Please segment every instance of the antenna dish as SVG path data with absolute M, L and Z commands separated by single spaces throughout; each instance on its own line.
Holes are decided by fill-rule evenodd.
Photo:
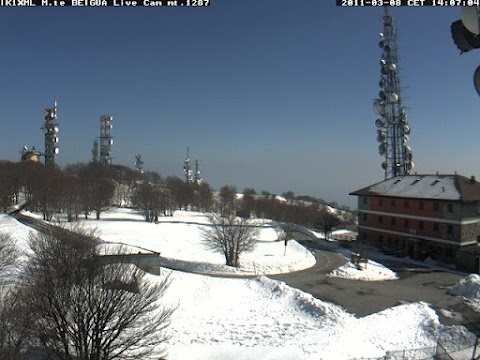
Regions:
M 464 6 L 462 10 L 462 18 L 461 20 L 465 28 L 472 33 L 476 35 L 480 35 L 479 15 L 479 11 L 477 7 L 478 6 Z
M 390 93 L 389 99 L 390 101 L 395 103 L 398 102 L 399 98 L 399 97 L 396 93 L 392 93 L 391 95 Z
M 392 63 L 389 65 L 389 70 L 394 71 L 396 71 L 396 64 Z
M 375 100 L 373 105 L 373 109 L 374 111 L 377 115 L 381 115 L 385 114 L 385 104 L 383 101 L 379 100 Z
M 57 147 L 55 147 L 54 152 L 57 156 L 59 153 L 59 148 Z
M 386 99 L 386 95 L 384 91 L 380 91 L 379 94 L 379 96 L 381 100 L 385 100 Z
M 474 86 L 479 96 L 480 96 L 480 67 L 479 65 L 475 71 L 474 76 Z
M 381 165 L 384 170 L 386 169 L 387 165 L 385 161 L 384 162 L 383 161 Z
M 385 154 L 386 150 L 386 146 L 383 142 L 383 144 L 380 144 L 378 148 L 379 154 L 383 156 Z
M 383 120 L 381 119 L 377 119 L 375 122 L 375 124 L 377 128 L 381 128 L 385 126 L 385 124 Z
M 384 35 L 381 31 L 379 34 L 380 39 L 383 39 L 384 37 Z

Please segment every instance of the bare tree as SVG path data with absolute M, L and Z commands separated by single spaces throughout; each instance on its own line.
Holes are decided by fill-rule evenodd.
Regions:
M 30 321 L 26 321 L 29 313 L 26 309 L 20 309 L 20 305 L 17 301 L 13 285 L 9 284 L 12 280 L 10 276 L 12 271 L 16 266 L 19 255 L 19 253 L 12 238 L 6 233 L 0 233 L 0 328 L 0 359 L 5 360 L 18 360 L 22 358 L 22 349 L 28 336 L 29 331 L 27 325 Z
M 230 214 L 235 214 L 236 208 L 236 196 L 237 190 L 235 186 L 225 185 L 220 188 L 219 194 L 219 203 L 220 211 L 222 216 L 227 216 Z
M 0 277 L 5 276 L 15 265 L 19 256 L 19 253 L 14 240 L 8 233 L 0 233 Z
M 173 310 L 161 307 L 158 303 L 170 283 L 167 277 L 155 284 L 149 283 L 143 272 L 135 266 L 122 263 L 107 263 L 98 253 L 95 239 L 91 235 L 84 232 L 73 232 L 62 229 L 49 228 L 48 233 L 32 236 L 30 243 L 32 253 L 26 271 L 25 282 L 21 290 L 21 299 L 35 319 L 31 325 L 35 337 L 43 347 L 49 359 L 72 360 L 146 359 L 161 356 L 159 347 L 166 339 L 165 331 Z
M 342 224 L 342 220 L 340 218 L 336 213 L 331 211 L 326 208 L 324 208 L 318 215 L 317 227 L 324 233 L 326 240 L 330 237 L 332 232 L 338 228 L 338 226 Z
M 249 223 L 247 219 L 241 218 L 231 215 L 224 217 L 214 214 L 207 216 L 212 226 L 203 228 L 201 232 L 204 244 L 211 249 L 224 255 L 226 260 L 226 265 L 236 267 L 240 266 L 239 258 L 242 253 L 253 250 L 256 244 L 256 237 L 258 234 L 258 228 L 256 225 Z

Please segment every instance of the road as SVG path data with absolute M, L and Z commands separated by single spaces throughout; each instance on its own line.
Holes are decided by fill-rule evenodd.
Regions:
M 345 260 L 343 256 L 321 247 L 320 242 L 311 242 L 305 242 L 316 257 L 318 263 L 312 268 L 294 273 L 269 276 L 274 279 L 284 281 L 289 285 L 311 294 L 319 299 L 331 302 L 341 306 L 350 312 L 362 317 L 375 313 L 400 304 L 422 301 L 430 304 L 436 311 L 442 323 L 446 325 L 455 325 L 471 323 L 480 321 L 480 314 L 475 312 L 465 304 L 462 298 L 448 294 L 448 287 L 455 284 L 467 275 L 441 271 L 424 268 L 412 268 L 411 264 L 400 262 L 396 260 L 386 265 L 398 274 L 401 279 L 393 281 L 362 281 L 337 278 L 326 276 L 330 271 L 344 264 Z M 439 310 L 446 309 L 452 312 L 453 317 L 446 317 Z

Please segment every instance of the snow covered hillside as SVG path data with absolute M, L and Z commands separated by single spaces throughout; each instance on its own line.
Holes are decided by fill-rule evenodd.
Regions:
M 154 283 L 169 275 L 172 283 L 161 302 L 176 308 L 168 331 L 171 337 L 166 345 L 167 359 L 230 360 L 264 359 L 287 360 L 349 359 L 385 356 L 386 351 L 425 348 L 422 354 L 426 357 L 430 356 L 439 337 L 453 344 L 469 335 L 463 327 L 441 325 L 435 312 L 427 303 L 413 303 L 397 306 L 360 319 L 338 306 L 315 298 L 311 295 L 264 276 L 243 279 L 237 275 L 287 272 L 312 266 L 316 261 L 309 252 L 293 240 L 289 242 L 284 257 L 284 243 L 276 240 L 277 236 L 271 222 L 265 221 L 261 224 L 260 243 L 254 251 L 241 257 L 241 265 L 245 267 L 240 273 L 225 266 L 223 257 L 205 248 L 201 241 L 199 229 L 208 222 L 204 214 L 188 212 L 177 212 L 174 217 L 161 218 L 158 224 L 145 222 L 139 213 L 126 209 L 115 209 L 103 214 L 101 221 L 90 220 L 81 222 L 84 226 L 97 228 L 101 238 L 114 246 L 119 243 L 128 245 L 128 251 L 155 251 L 170 259 L 173 264 L 184 266 L 184 270 L 193 270 L 208 273 L 232 273 L 232 277 L 218 277 L 166 269 L 162 269 L 160 276 L 148 274 L 148 278 Z M 19 243 L 24 245 L 30 229 L 7 216 L 0 216 L 0 230 L 13 234 Z

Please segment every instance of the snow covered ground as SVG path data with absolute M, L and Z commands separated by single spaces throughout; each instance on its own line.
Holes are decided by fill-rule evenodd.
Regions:
M 147 275 L 152 282 L 160 281 L 162 276 L 170 276 L 171 284 L 161 301 L 163 305 L 176 307 L 169 330 L 171 338 L 166 345 L 169 359 L 230 360 L 264 359 L 287 360 L 347 359 L 385 356 L 386 351 L 425 348 L 423 355 L 430 356 L 437 339 L 442 338 L 443 342 L 455 347 L 470 335 L 463 327 L 441 325 L 434 310 L 427 303 L 414 303 L 401 305 L 360 319 L 338 306 L 315 298 L 309 294 L 290 287 L 284 283 L 261 276 L 252 279 L 236 278 L 223 278 L 163 269 L 160 276 Z M 141 215 L 131 210 L 117 209 L 104 214 L 101 221 L 84 221 L 85 226 L 98 228 L 101 238 L 112 244 L 122 243 L 129 245 L 128 250 L 133 252 L 140 248 L 160 252 L 178 263 L 193 264 L 203 264 L 205 271 L 227 271 L 222 256 L 212 253 L 200 243 L 199 228 L 207 222 L 203 213 L 177 212 L 174 217 L 161 218 L 159 224 L 145 223 Z M 275 241 L 276 234 L 270 222 L 264 222 L 260 236 L 261 243 L 253 253 L 240 259 L 246 269 L 243 273 L 264 273 L 284 271 L 311 266 L 311 254 L 295 242 L 289 242 L 285 256 L 283 243 Z M 5 215 L 0 220 L 0 231 L 10 232 L 22 245 L 31 230 Z
M 267 220 L 260 221 L 259 225 L 261 230 L 257 239 L 258 243 L 253 252 L 242 254 L 240 258 L 240 269 L 225 266 L 225 257 L 221 254 L 212 252 L 202 241 L 200 230 L 209 223 L 205 215 L 201 213 L 182 211 L 176 211 L 172 217 L 160 217 L 158 224 L 145 222 L 143 217 L 139 212 L 129 209 L 115 209 L 102 214 L 100 222 L 96 220 L 80 221 L 83 226 L 97 228 L 100 238 L 111 243 L 120 243 L 139 248 L 137 251 L 147 250 L 161 253 L 162 257 L 167 258 L 169 264 L 174 268 L 203 274 L 258 275 L 275 274 L 296 271 L 315 266 L 315 258 L 309 251 L 295 241 L 289 241 L 286 250 L 283 241 L 278 241 L 278 236 L 271 221 Z

